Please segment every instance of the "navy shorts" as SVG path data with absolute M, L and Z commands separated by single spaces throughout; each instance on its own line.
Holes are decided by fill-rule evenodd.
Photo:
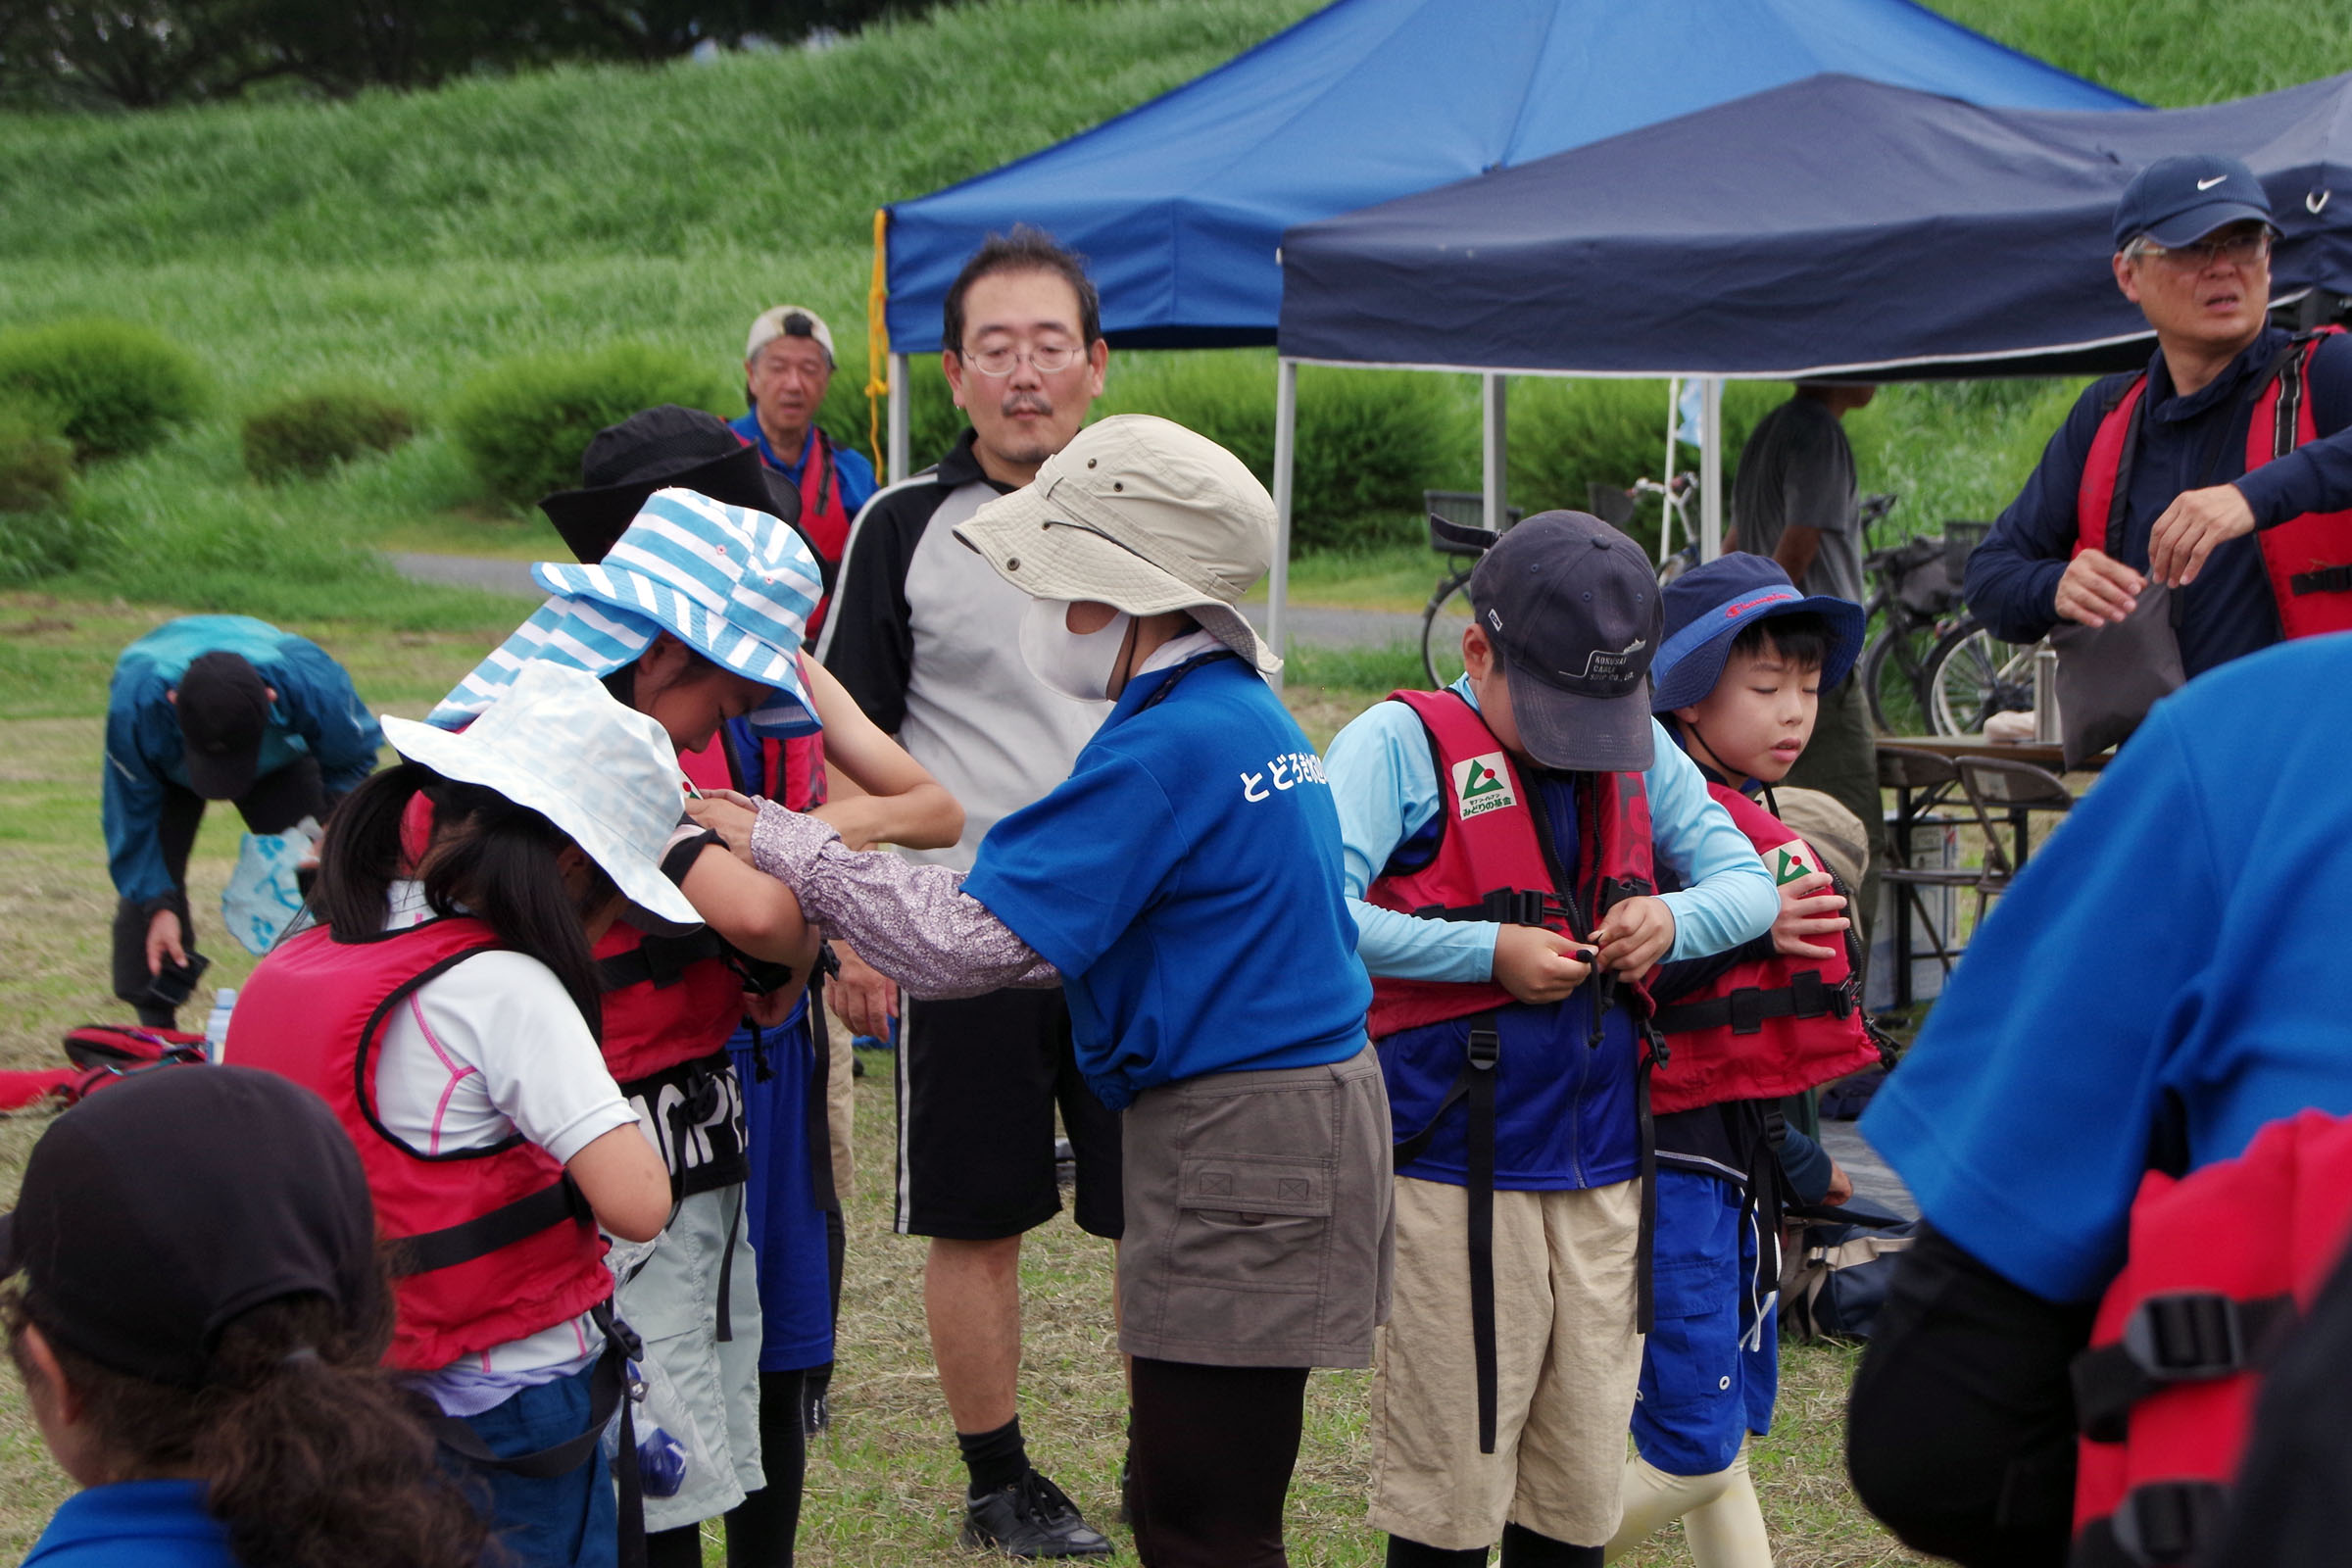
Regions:
M 1632 1429 L 1641 1457 L 1663 1472 L 1685 1476 L 1711 1475 L 1730 1466 L 1744 1436 L 1768 1432 L 1777 1391 L 1777 1305 L 1768 1291 L 1760 1297 L 1755 1275 L 1761 1221 L 1731 1183 L 1663 1166 L 1657 1170 L 1653 1327 L 1645 1344 Z

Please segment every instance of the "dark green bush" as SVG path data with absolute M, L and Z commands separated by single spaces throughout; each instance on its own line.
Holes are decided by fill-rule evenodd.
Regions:
M 503 362 L 466 384 L 448 412 L 447 425 L 481 484 L 493 498 L 520 508 L 553 491 L 578 486 L 582 454 L 597 431 L 648 407 L 669 403 L 717 411 L 733 407 L 741 394 L 700 360 L 645 344 L 621 342 L 586 354 L 534 356 Z
M 73 446 L 60 433 L 47 406 L 0 402 L 0 584 L 19 583 L 70 569 L 84 560 L 98 532 L 74 511 Z
M 1476 435 L 1457 388 L 1441 376 L 1305 367 L 1299 376 L 1298 446 L 1294 482 L 1294 543 L 1300 549 L 1351 549 L 1423 539 L 1421 491 L 1459 486 L 1476 471 Z M 1111 386 L 1096 413 L 1151 413 L 1170 418 L 1225 445 L 1272 486 L 1276 380 L 1269 357 L 1194 352 L 1146 361 L 1123 371 L 1114 356 Z
M 240 427 L 244 466 L 255 479 L 265 482 L 324 474 L 337 464 L 368 454 L 393 451 L 416 434 L 415 418 L 407 409 L 359 390 L 329 389 L 294 396 L 247 416 Z
M 1528 377 L 1512 380 L 1508 391 L 1509 432 L 1506 450 L 1510 502 L 1528 514 L 1552 509 L 1588 510 L 1588 484 L 1598 483 L 1624 488 L 1640 477 L 1662 477 L 1668 412 L 1667 383 L 1654 380 L 1583 380 Z M 1727 504 L 1739 455 L 1753 424 L 1789 395 L 1780 383 L 1729 382 L 1724 394 L 1724 479 Z M 1629 529 L 1648 549 L 1655 549 L 1660 509 L 1652 500 L 1643 504 Z M 1695 447 L 1679 448 L 1680 466 L 1693 472 L 1699 465 Z
M 49 405 L 56 413 L 60 427 L 81 458 L 117 456 L 147 450 L 199 413 L 204 401 L 203 380 L 193 357 L 151 329 L 112 318 L 88 318 L 0 333 L 0 388 Z

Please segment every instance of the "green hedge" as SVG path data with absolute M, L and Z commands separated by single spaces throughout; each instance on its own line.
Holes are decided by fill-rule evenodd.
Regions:
M 417 422 L 408 410 L 367 392 L 349 389 L 325 389 L 293 396 L 248 416 L 240 426 L 240 446 L 245 468 L 262 483 L 323 475 L 336 466 L 367 454 L 392 451 L 415 437 Z
M 530 356 L 501 363 L 465 385 L 447 412 L 447 426 L 484 490 L 493 498 L 520 509 L 553 491 L 578 486 L 582 455 L 597 431 L 648 407 L 668 403 L 713 410 L 729 407 L 739 396 L 702 359 L 641 343 L 621 342 L 585 354 Z
M 1622 489 L 1641 477 L 1660 478 L 1666 456 L 1667 382 L 1656 380 L 1589 380 L 1523 378 L 1510 383 L 1507 460 L 1510 501 L 1528 514 L 1549 509 L 1589 510 L 1589 485 L 1596 483 Z M 1739 455 L 1755 423 L 1789 395 L 1783 383 L 1729 382 L 1724 394 L 1725 486 L 1727 504 Z M 1661 507 L 1651 499 L 1642 505 L 1627 529 L 1654 554 Z M 1678 448 L 1681 466 L 1695 471 L 1699 460 L 1695 447 Z
M 47 406 L 0 401 L 0 584 L 16 584 L 70 569 L 81 563 L 98 534 L 75 511 L 74 453 L 72 444 L 59 431 L 53 411 Z
M 60 427 L 81 458 L 111 457 L 148 450 L 200 414 L 205 401 L 203 380 L 194 358 L 151 329 L 107 318 L 84 318 L 0 333 L 0 388 L 45 404 L 55 411 Z

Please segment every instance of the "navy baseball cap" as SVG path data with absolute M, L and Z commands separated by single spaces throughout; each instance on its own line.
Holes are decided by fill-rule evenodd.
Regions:
M 0 1219 L 0 1277 L 24 1272 L 26 1306 L 45 1334 L 112 1370 L 181 1387 L 202 1386 L 220 1330 L 253 1307 L 288 1296 L 324 1296 L 355 1323 L 381 1309 L 373 1206 L 358 1152 L 326 1103 L 291 1080 L 254 1068 L 201 1064 L 155 1067 L 105 1085 L 52 1122 L 27 1157 L 17 1206 Z
M 215 651 L 201 654 L 190 662 L 174 687 L 174 707 L 183 741 L 183 759 L 192 791 L 204 800 L 234 800 L 250 790 L 258 773 L 260 755 L 268 730 L 272 701 L 266 681 L 249 661 L 232 652 Z
M 1475 618 L 1498 653 L 1522 748 L 1544 769 L 1584 771 L 1645 771 L 1653 761 L 1652 723 L 1645 698 L 1648 668 L 1661 632 L 1660 595 L 1651 564 L 1639 545 L 1615 528 L 1587 514 L 1552 510 L 1512 525 L 1481 559 L 1468 586 Z
M 2118 201 L 2113 220 L 2114 248 L 2120 252 L 2142 233 L 2167 248 L 2188 245 L 2227 224 L 2255 220 L 2276 229 L 2277 224 L 2264 188 L 2246 165 L 2234 159 L 2216 155 L 2184 155 L 2162 159 L 2138 172 Z
M 1652 664 L 1652 710 L 1663 713 L 1703 702 L 1717 686 L 1735 639 L 1750 623 L 1775 616 L 1810 612 L 1825 619 L 1830 637 L 1820 680 L 1826 690 L 1851 671 L 1863 645 L 1867 613 L 1862 606 L 1835 596 L 1804 596 L 1775 560 L 1754 554 L 1729 553 L 1684 573 L 1664 590 L 1664 639 Z

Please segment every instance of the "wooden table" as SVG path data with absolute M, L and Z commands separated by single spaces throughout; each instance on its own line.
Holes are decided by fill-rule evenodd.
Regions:
M 2056 742 L 2001 742 L 1979 736 L 1933 735 L 1912 737 L 1881 737 L 1878 746 L 1929 753 L 1948 759 L 1984 758 L 2023 761 L 2055 773 L 2100 771 L 2113 753 L 2103 753 L 2069 769 L 2065 766 L 2062 747 Z M 1907 864 L 1913 829 L 1921 815 L 1948 798 L 1951 784 L 1921 791 L 1895 785 L 1895 815 L 1886 850 L 1891 863 Z M 1907 1006 L 1911 999 L 1911 904 L 1897 893 L 1892 946 L 1897 972 L 1893 978 L 1893 994 L 1897 1006 Z M 2029 853 L 2027 813 L 2017 811 L 2010 814 L 2017 841 L 2013 865 L 2021 871 Z

